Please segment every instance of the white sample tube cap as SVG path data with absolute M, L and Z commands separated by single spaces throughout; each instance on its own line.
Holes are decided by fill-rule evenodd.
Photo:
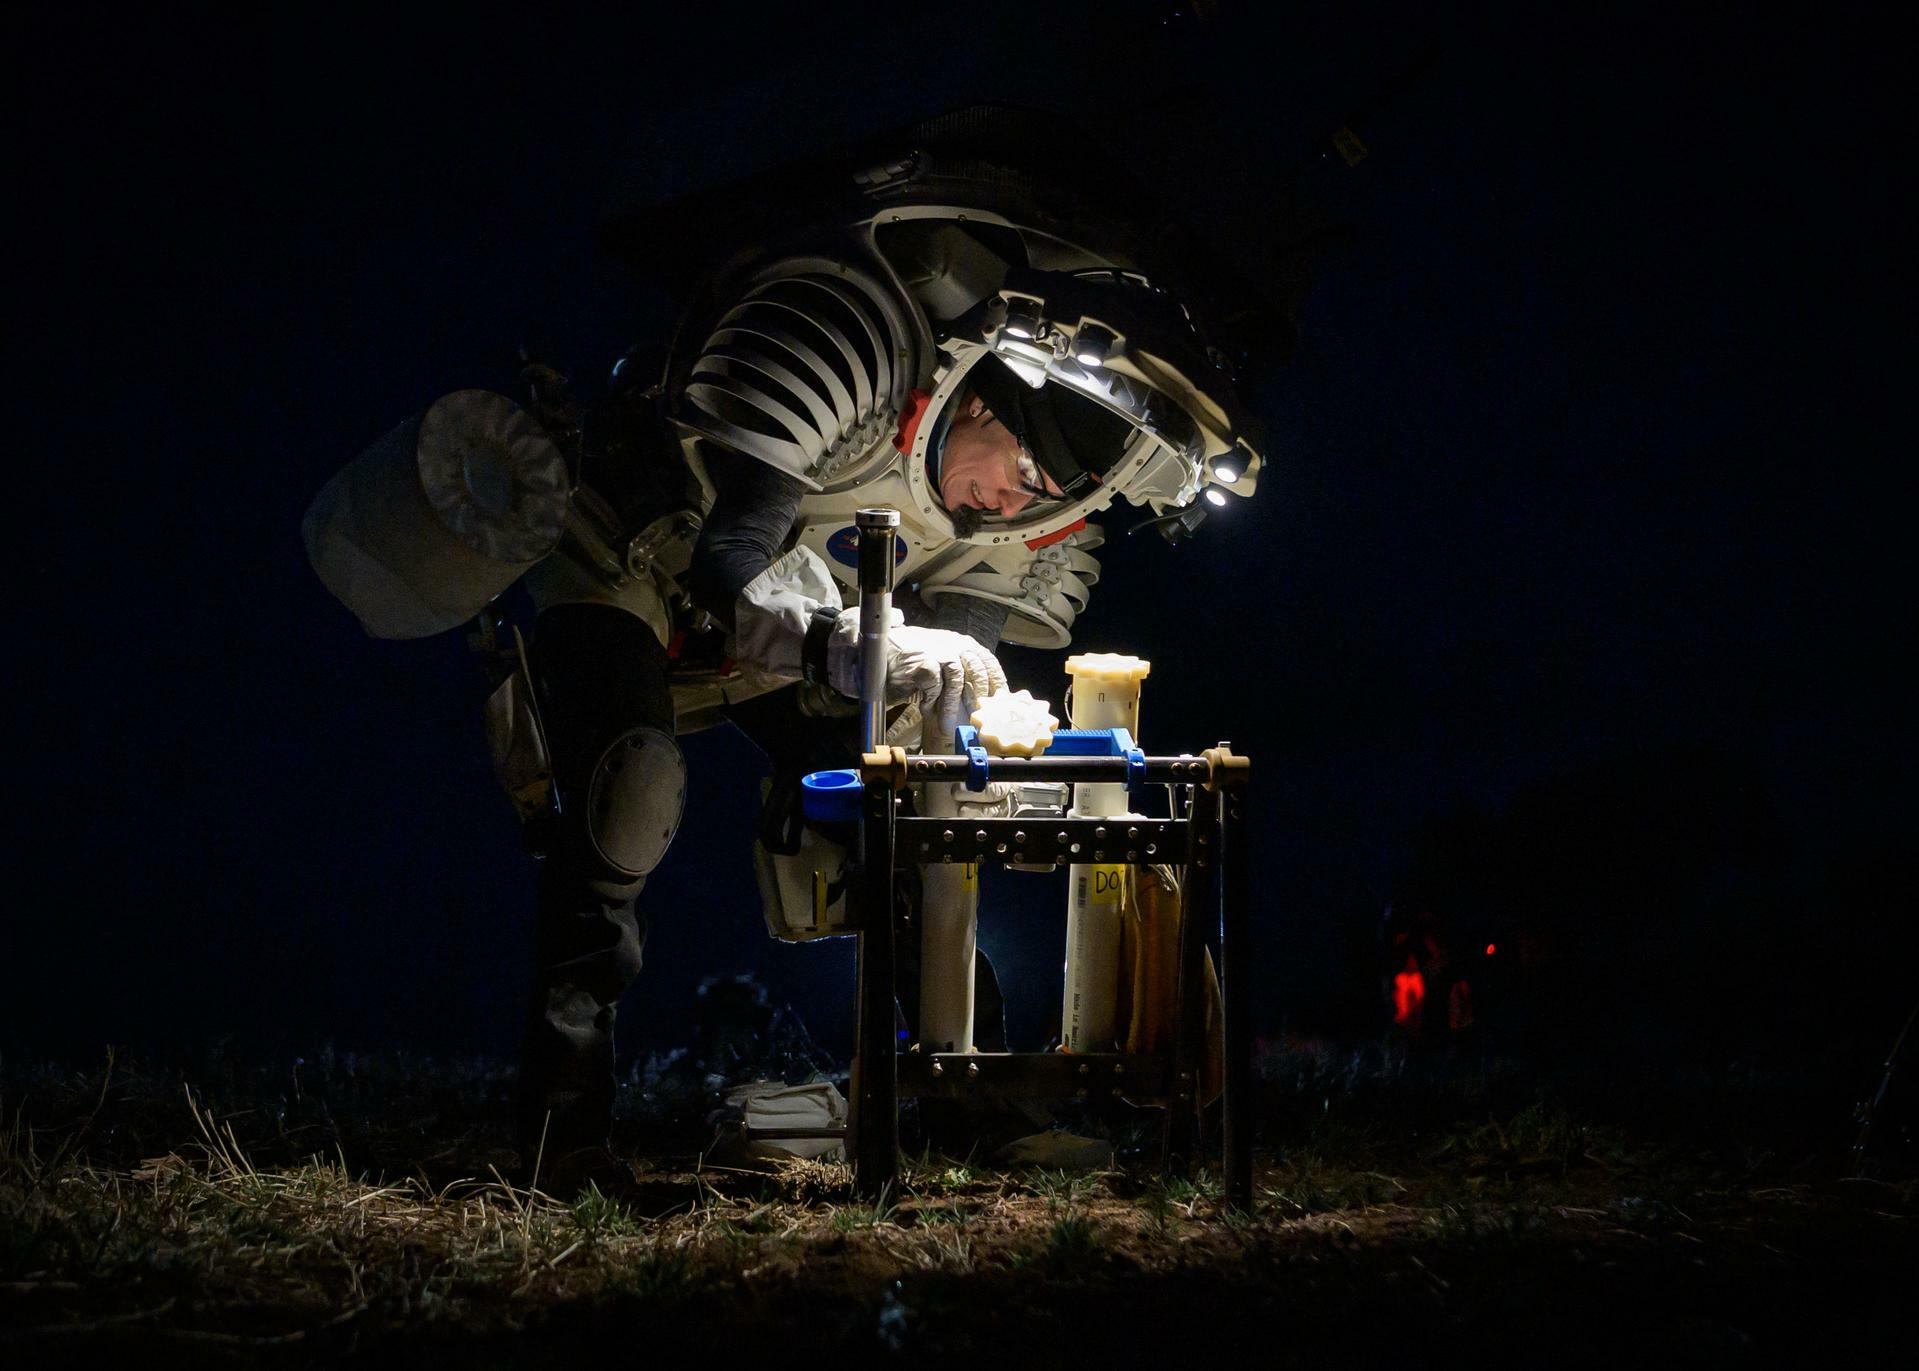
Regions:
M 1001 692 L 981 700 L 971 715 L 970 722 L 979 732 L 981 744 L 991 755 L 1010 757 L 1036 757 L 1042 755 L 1050 744 L 1060 721 L 1050 711 L 1050 701 L 1036 699 L 1028 689 Z
M 1091 684 L 1095 682 L 1136 685 L 1150 674 L 1150 661 L 1130 654 L 1103 653 L 1080 653 L 1069 656 L 1064 665 L 1066 672 L 1073 677 L 1076 684 Z

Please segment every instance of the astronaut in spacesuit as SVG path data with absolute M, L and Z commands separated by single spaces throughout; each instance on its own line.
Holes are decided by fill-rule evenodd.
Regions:
M 849 762 L 857 676 L 856 509 L 883 505 L 901 512 L 895 569 L 904 621 L 889 637 L 890 740 L 917 747 L 1006 683 L 997 645 L 1064 647 L 1098 577 L 1096 516 L 1123 498 L 1172 542 L 1191 534 L 1212 509 L 1253 493 L 1261 444 L 1237 399 L 1232 367 L 1114 219 L 1047 209 L 1050 182 L 1020 182 L 984 154 L 928 135 L 911 155 L 856 169 L 778 231 L 747 237 L 702 270 L 663 360 L 622 362 L 605 399 L 581 415 L 540 374 L 527 409 L 491 392 L 458 391 L 386 437 L 317 496 L 303 529 L 315 571 L 376 636 L 420 636 L 464 622 L 523 574 L 538 610 L 529 647 L 515 641 L 487 713 L 495 765 L 541 847 L 536 980 L 522 1072 L 521 1142 L 551 1158 L 600 1148 L 611 1118 L 614 1007 L 639 970 L 647 923 L 638 896 L 678 827 L 686 777 L 676 735 L 730 721 L 762 746 L 773 768 L 756 854 L 770 929 L 779 937 L 817 934 L 831 884 L 799 821 L 798 776 Z M 733 200 L 718 222 L 732 224 L 764 195 Z
M 522 1066 L 521 1147 L 561 1158 L 603 1143 L 613 1104 L 613 1016 L 619 997 L 638 973 L 647 924 L 637 896 L 672 834 L 661 797 L 681 789 L 667 646 L 628 609 L 601 601 L 564 599 L 541 606 L 530 653 L 560 805 L 538 889 L 537 983 Z M 843 607 L 816 553 L 803 547 L 780 553 L 807 493 L 802 482 L 748 456 L 714 447 L 704 452 L 704 469 L 715 492 L 685 578 L 691 604 L 731 633 L 734 668 L 761 685 L 784 680 L 788 687 L 728 700 L 720 710 L 767 751 L 783 780 L 851 760 L 854 720 L 830 702 L 858 695 L 857 610 Z M 1006 688 L 991 614 L 960 629 L 897 625 L 889 636 L 888 698 L 929 715 L 964 716 L 974 700 Z M 1027 501 L 1017 438 L 984 414 L 957 419 L 945 442 L 966 469 L 964 497 L 980 508 L 1015 507 Z M 811 702 L 800 700 L 802 682 L 813 687 Z

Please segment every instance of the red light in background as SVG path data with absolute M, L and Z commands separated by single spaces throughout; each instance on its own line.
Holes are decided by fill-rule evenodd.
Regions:
M 1406 969 L 1395 974 L 1393 990 L 1394 1010 L 1394 1023 L 1403 1025 L 1412 1022 L 1422 1006 L 1425 992 L 1423 976 L 1415 959 L 1409 956 L 1406 963 Z
M 1484 950 L 1487 957 L 1491 957 L 1495 955 L 1496 951 L 1496 944 L 1489 941 Z

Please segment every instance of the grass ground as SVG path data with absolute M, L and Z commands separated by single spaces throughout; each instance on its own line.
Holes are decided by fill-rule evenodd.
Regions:
M 1250 1360 L 1273 1366 L 1481 1361 L 1578 1366 L 1681 1359 L 1698 1366 L 1821 1361 L 1894 1344 L 1912 1292 L 1919 1184 L 1850 1178 L 1836 1159 L 1719 1138 L 1645 1136 L 1537 1099 L 1512 1107 L 1484 1069 L 1434 1080 L 1392 1079 L 1311 1055 L 1269 1064 L 1267 1120 L 1252 1214 L 1226 1211 L 1210 1178 L 1165 1181 L 1138 1164 L 1091 1172 L 1000 1169 L 927 1151 L 911 1159 L 898 1192 L 877 1205 L 856 1200 L 841 1167 L 794 1162 L 767 1174 L 702 1164 L 697 1133 L 648 1121 L 634 1185 L 617 1197 L 590 1190 L 566 1203 L 512 1182 L 495 1131 L 501 1073 L 384 1061 L 301 1064 L 306 1076 L 232 1071 L 206 1091 L 154 1070 L 10 1071 L 0 1154 L 0 1366 L 114 1360 L 149 1365 L 373 1363 L 540 1366 L 604 1353 L 724 1363 L 848 1354 L 930 1363 Z

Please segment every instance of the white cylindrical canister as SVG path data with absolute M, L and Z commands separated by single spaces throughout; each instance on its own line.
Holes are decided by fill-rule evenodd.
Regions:
M 925 1052 L 966 1052 L 974 1045 L 977 920 L 980 898 L 978 864 L 940 862 L 922 866 L 920 1041 Z M 1057 722 L 1046 703 L 1023 691 L 1004 691 L 980 701 L 970 718 L 984 747 L 994 756 L 1036 756 L 1045 752 Z M 954 818 L 964 813 L 960 783 L 937 781 L 921 786 L 921 811 L 929 817 Z M 922 740 L 925 752 L 942 752 L 953 746 L 957 711 L 956 701 L 947 717 L 927 720 Z
M 931 1052 L 966 1052 L 973 1046 L 979 869 L 976 863 L 930 863 L 922 866 L 920 1032 L 921 1050 Z M 954 783 L 941 781 L 922 785 L 920 802 L 927 817 L 955 817 L 960 811 Z
M 1066 1051 L 1108 1052 L 1114 1045 L 1120 971 L 1121 913 L 1125 865 L 1112 863 L 1073 863 L 1069 869 L 1068 908 L 1061 1042 Z M 1075 729 L 1126 728 L 1138 744 L 1141 684 L 1150 672 L 1150 662 L 1130 655 L 1092 653 L 1070 656 L 1065 665 L 1072 682 L 1068 706 L 1070 726 Z M 1126 817 L 1128 810 L 1124 784 L 1076 784 L 1070 814 L 1076 817 Z

